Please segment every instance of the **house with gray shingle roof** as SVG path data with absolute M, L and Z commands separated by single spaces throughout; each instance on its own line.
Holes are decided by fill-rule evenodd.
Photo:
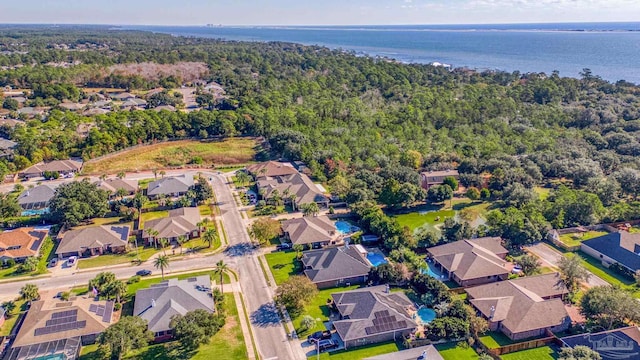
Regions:
M 602 360 L 619 360 L 626 359 L 628 360 L 640 358 L 640 330 L 636 325 L 627 327 L 595 333 L 587 333 L 561 338 L 563 345 L 573 348 L 577 346 L 586 346 L 599 353 Z
M 55 194 L 55 189 L 58 185 L 50 184 L 42 184 L 32 188 L 26 189 L 19 195 L 17 199 L 18 203 L 23 209 L 28 210 L 35 210 L 42 209 L 47 207 L 49 202 Z
M 78 173 L 82 168 L 83 162 L 78 160 L 56 160 L 48 162 L 43 162 L 35 164 L 19 173 L 19 177 L 28 179 L 35 177 L 39 177 L 43 176 L 46 171 L 59 173 L 61 175 L 66 175 Z
M 382 285 L 331 294 L 332 300 L 332 307 L 340 313 L 340 319 L 333 322 L 335 329 L 347 348 L 400 339 L 416 330 L 417 325 L 410 314 L 416 311 L 414 305 L 403 292 L 397 292 L 389 293 L 387 285 Z
M 93 226 L 81 229 L 73 230 L 67 232 L 62 235 L 56 253 L 60 259 L 72 256 L 90 256 L 101 255 L 107 253 L 123 253 L 127 251 L 130 228 L 128 225 L 104 225 L 102 226 Z
M 449 280 L 452 280 L 464 287 L 484 284 L 497 281 L 506 280 L 509 274 L 508 263 L 505 259 L 508 252 L 501 244 L 501 238 L 497 237 L 487 237 L 475 239 L 462 240 L 438 246 L 432 247 L 427 250 L 429 258 L 433 260 L 437 267 L 447 275 Z
M 366 257 L 366 250 L 361 251 L 359 246 L 345 246 L 343 247 L 337 247 L 306 251 L 302 253 L 302 261 L 305 275 L 320 289 L 356 284 L 361 284 L 366 283 L 371 266 Z
M 341 237 L 336 228 L 335 223 L 326 216 L 311 216 L 287 220 L 282 223 L 282 228 L 285 239 L 294 244 L 308 245 L 313 248 L 317 248 L 337 243 L 342 241 Z
M 173 279 L 166 280 L 158 284 L 153 285 L 147 289 L 137 290 L 135 297 L 135 301 L 133 315 L 140 317 L 148 322 L 148 329 L 155 334 L 156 341 L 165 340 L 172 337 L 172 331 L 170 327 L 171 316 L 180 315 L 184 316 L 187 312 L 202 309 L 212 313 L 215 311 L 213 299 L 207 290 L 211 288 L 211 281 L 209 275 L 205 275 L 183 280 Z
M 295 203 L 298 210 L 304 204 L 315 202 L 322 208 L 328 206 L 329 200 L 320 189 L 307 175 L 296 172 L 294 174 L 271 177 L 266 177 L 260 178 L 257 182 L 257 186 L 265 199 L 269 199 L 276 190 L 287 204 L 291 202 L 291 197 L 285 194 L 295 195 Z
M 636 274 L 640 273 L 640 233 L 630 233 L 621 229 L 620 231 L 610 233 L 591 239 L 582 242 L 580 248 L 583 252 L 600 261 L 604 266 L 608 267 L 616 262 L 628 270 L 632 274 Z
M 175 243 L 180 236 L 185 236 L 189 239 L 195 238 L 200 236 L 200 229 L 198 224 L 201 220 L 199 209 L 196 207 L 186 207 L 170 210 L 168 217 L 146 221 L 143 225 L 144 229 L 142 235 L 143 240 L 149 245 L 153 245 L 154 241 L 160 239 L 165 239 Z M 150 230 L 154 230 L 158 234 L 150 233 Z
M 0 158 L 9 157 L 13 156 L 13 149 L 15 149 L 16 148 L 18 144 L 16 142 L 3 138 L 0 137 Z
M 491 331 L 501 331 L 512 340 L 520 340 L 545 335 L 547 331 L 558 332 L 566 330 L 571 325 L 571 319 L 561 298 L 568 293 L 558 273 L 526 277 L 468 288 L 466 290 L 469 302 L 489 321 L 489 327 Z
M 114 197 L 121 188 L 127 195 L 132 195 L 138 190 L 139 186 L 137 181 L 133 180 L 129 180 L 117 178 L 111 178 L 104 180 L 100 180 L 95 183 L 99 188 L 109 192 L 110 193 L 110 197 Z
M 154 199 L 160 196 L 176 197 L 185 195 L 194 184 L 193 176 L 184 174 L 186 175 L 167 177 L 148 183 L 147 196 L 152 199 Z

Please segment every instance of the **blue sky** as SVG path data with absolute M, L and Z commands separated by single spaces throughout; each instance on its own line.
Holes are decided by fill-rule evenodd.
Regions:
M 0 23 L 61 23 L 105 24 L 190 25 L 199 25 L 209 23 L 228 25 L 318 25 L 371 24 L 437 24 L 547 22 L 585 22 L 640 21 L 640 0 L 296 0 L 94 0 L 0 0 Z

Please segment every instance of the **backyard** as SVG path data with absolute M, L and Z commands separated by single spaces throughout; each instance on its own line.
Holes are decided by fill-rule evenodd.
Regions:
M 295 261 L 297 252 L 293 251 L 280 251 L 282 252 L 277 252 L 266 254 L 264 256 L 276 282 L 276 285 L 279 285 L 288 279 L 292 275 L 300 274 L 302 270 L 300 262 Z
M 86 162 L 83 168 L 83 174 L 89 175 L 114 174 L 122 171 L 127 172 L 132 172 L 166 168 L 173 166 L 181 166 L 189 164 L 197 164 L 203 167 L 244 164 L 252 161 L 256 152 L 256 143 L 254 139 L 246 138 L 230 138 L 220 141 L 206 141 L 186 140 L 166 142 L 143 146 L 109 156 L 100 160 Z
M 549 346 L 542 347 L 520 351 L 507 354 L 500 356 L 504 360 L 553 360 L 558 359 L 558 355 L 557 351 L 553 348 Z
M 458 344 L 454 342 L 434 345 L 442 357 L 446 360 L 456 360 L 463 359 L 467 360 L 478 359 L 479 357 L 475 350 L 469 346 L 458 346 Z
M 500 332 L 489 331 L 483 336 L 478 337 L 482 343 L 490 349 L 500 348 L 500 347 L 512 344 L 514 342 L 507 337 L 502 333 Z
M 569 247 L 580 246 L 581 242 L 597 237 L 607 234 L 607 231 L 590 231 L 586 232 L 581 232 L 564 234 L 559 237 L 560 241 L 564 244 Z

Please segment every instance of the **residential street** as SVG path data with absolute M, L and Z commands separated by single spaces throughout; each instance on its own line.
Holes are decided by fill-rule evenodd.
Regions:
M 273 295 L 266 282 L 258 261 L 258 252 L 250 246 L 251 242 L 245 225 L 229 187 L 226 183 L 228 179 L 223 175 L 213 175 L 212 185 L 217 198 L 229 244 L 226 254 L 235 260 L 240 283 L 246 304 L 258 349 L 261 359 L 302 359 L 307 358 L 299 345 L 295 342 L 288 341 L 285 331 L 273 302 Z
M 258 252 L 253 249 L 246 227 L 246 224 L 239 211 L 230 188 L 227 184 L 228 178 L 223 174 L 209 170 L 190 170 L 185 173 L 199 173 L 211 180 L 221 213 L 221 217 L 229 244 L 225 252 L 205 257 L 195 255 L 192 257 L 170 262 L 169 273 L 191 271 L 202 269 L 212 269 L 217 261 L 223 259 L 239 276 L 239 283 L 250 320 L 255 340 L 261 359 L 303 359 L 307 357 L 297 342 L 289 341 L 274 304 L 272 291 L 268 286 L 258 260 Z M 62 291 L 66 288 L 84 285 L 101 271 L 113 271 L 119 279 L 125 279 L 134 275 L 136 271 L 143 269 L 153 270 L 154 275 L 159 272 L 148 261 L 139 266 L 116 266 L 100 268 L 90 271 L 57 274 L 53 276 L 8 283 L 0 283 L 0 300 L 9 300 L 16 297 L 21 287 L 28 283 L 34 283 L 42 290 L 55 290 Z M 140 179 L 154 177 L 151 172 L 127 174 L 126 179 Z M 185 170 L 169 170 L 165 176 L 184 174 Z
M 548 245 L 542 242 L 531 245 L 525 246 L 525 250 L 529 251 L 540 258 L 545 264 L 542 265 L 548 265 L 556 269 L 557 269 L 559 262 L 563 255 L 562 253 L 554 249 Z M 589 272 L 591 274 L 587 283 L 587 287 L 601 286 L 610 284 L 598 277 L 593 273 Z

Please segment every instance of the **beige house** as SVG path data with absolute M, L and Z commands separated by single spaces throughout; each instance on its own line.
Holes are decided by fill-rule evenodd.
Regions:
M 305 217 L 287 220 L 282 223 L 282 228 L 285 239 L 295 245 L 307 245 L 313 248 L 318 248 L 333 244 L 337 244 L 343 242 L 336 228 L 335 223 L 326 216 L 318 216 L 316 217 Z
M 198 224 L 201 220 L 199 209 L 195 207 L 186 207 L 184 208 L 174 209 L 169 211 L 168 217 L 146 221 L 144 224 L 144 230 L 142 236 L 144 242 L 152 246 L 155 240 L 165 239 L 175 243 L 180 236 L 184 236 L 190 239 L 195 238 L 200 236 L 200 229 Z
M 497 281 L 506 280 L 510 271 L 509 263 L 504 259 L 509 252 L 501 245 L 502 239 L 498 237 L 485 237 L 476 239 L 462 240 L 434 247 L 427 249 L 429 257 L 441 271 L 447 275 L 448 279 L 454 281 L 464 287 L 484 284 Z
M 44 240 L 48 234 L 48 230 L 30 227 L 28 228 L 20 228 L 12 230 L 3 231 L 0 235 L 0 264 L 9 259 L 12 259 L 19 262 L 24 261 L 26 258 L 40 255 L 40 249 Z
M 469 301 L 489 322 L 489 330 L 502 332 L 513 341 L 547 335 L 547 331 L 558 332 L 568 329 L 571 323 L 570 317 L 561 298 L 568 293 L 558 273 L 526 277 L 474 287 L 466 289 Z
M 81 170 L 83 165 L 82 161 L 72 160 L 55 160 L 50 162 L 42 162 L 34 165 L 26 169 L 19 173 L 19 177 L 28 179 L 35 177 L 39 177 L 43 176 L 46 171 L 52 172 L 56 172 L 63 176 L 77 173 Z
M 253 164 L 246 167 L 246 170 L 257 179 L 261 178 L 291 175 L 298 173 L 298 171 L 292 166 L 281 162 L 269 161 L 264 163 Z
M 442 171 L 437 171 L 425 172 L 421 173 L 421 186 L 426 190 L 433 186 L 442 184 L 445 178 L 450 177 L 457 179 L 459 179 L 459 174 L 457 170 L 446 170 Z M 454 189 L 452 190 L 456 191 L 459 189 Z
M 95 301 L 93 297 L 87 296 L 83 297 L 77 296 L 66 301 L 50 298 L 32 302 L 25 318 L 5 359 L 17 360 L 40 359 L 77 359 L 82 346 L 95 343 L 98 336 L 108 327 L 119 319 L 119 313 L 114 312 L 114 303 L 110 301 Z
M 139 186 L 137 181 L 133 180 L 129 180 L 117 178 L 110 178 L 105 180 L 100 180 L 95 183 L 100 189 L 107 191 L 110 195 L 110 197 L 114 197 L 119 190 L 121 189 L 125 191 L 126 195 L 133 195 L 138 190 Z
M 126 225 L 104 225 L 102 226 L 93 226 L 81 229 L 73 230 L 67 232 L 62 235 L 56 253 L 59 258 L 66 258 L 72 256 L 94 256 L 109 253 L 123 253 L 127 251 L 128 247 L 128 240 L 130 232 L 130 227 Z

